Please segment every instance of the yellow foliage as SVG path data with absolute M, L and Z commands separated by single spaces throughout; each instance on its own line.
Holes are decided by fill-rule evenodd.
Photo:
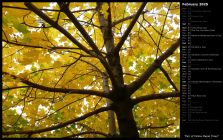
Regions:
M 39 8 L 47 7 L 50 6 L 49 2 L 34 2 L 33 4 Z
M 109 14 L 107 10 L 108 10 L 109 7 L 107 3 L 103 3 L 102 6 L 101 11 L 100 12 L 104 15 L 105 19 L 108 19 L 108 14 Z
M 84 30 L 78 27 L 64 12 L 60 11 L 58 4 L 47 2 L 37 2 L 31 3 L 39 9 L 50 9 L 48 10 L 39 10 L 56 23 L 49 22 L 48 20 L 38 16 L 35 11 L 3 7 L 8 6 L 27 8 L 22 2 L 17 3 L 3 2 L 2 46 L 3 56 L 2 61 L 3 67 L 3 71 L 14 75 L 19 78 L 14 78 L 8 74 L 3 74 L 3 91 L 2 95 L 3 121 L 4 131 L 37 130 L 54 126 L 59 125 L 65 122 L 82 116 L 99 108 L 107 106 L 107 99 L 99 96 L 104 89 L 102 73 L 109 69 L 114 75 L 117 69 L 112 69 L 117 60 L 109 61 L 108 44 L 112 44 L 113 50 L 121 40 L 126 30 L 132 22 L 135 15 L 142 3 L 120 3 L 116 2 L 108 3 L 103 3 L 101 8 L 97 7 L 99 3 L 74 2 L 70 2 L 69 8 L 72 13 L 77 19 Z M 167 18 L 163 32 L 164 23 L 167 12 L 165 8 L 168 8 L 170 3 L 166 2 L 148 2 L 144 10 L 145 14 L 141 14 L 124 42 L 119 53 L 121 66 L 123 72 L 124 84 L 129 85 L 141 76 L 154 62 L 157 54 L 158 57 L 166 51 L 176 40 L 179 36 L 180 28 L 174 26 L 180 24 L 179 17 L 179 3 L 172 3 L 168 15 L 174 14 L 174 18 Z M 152 100 L 136 104 L 133 111 L 135 122 L 140 126 L 148 125 L 155 126 L 163 125 L 171 122 L 175 123 L 172 127 L 159 130 L 151 130 L 155 133 L 159 133 L 159 136 L 179 136 L 179 132 L 170 133 L 179 126 L 180 116 L 179 105 L 167 100 Z M 108 114 L 105 110 L 104 112 L 86 118 L 62 128 L 38 134 L 33 134 L 32 137 L 64 137 L 73 133 L 75 134 L 89 130 L 101 131 L 108 134 Z M 144 96 L 173 91 L 170 83 L 162 72 L 157 68 L 149 78 L 131 97 L 132 99 Z M 179 48 L 167 59 L 169 63 L 165 60 L 162 65 L 178 89 L 180 89 L 180 50 Z M 101 26 L 102 22 L 108 23 L 108 9 L 110 5 L 111 11 L 111 29 Z M 157 137 L 154 135 L 146 135 L 145 131 L 140 131 L 140 137 Z M 108 79 L 109 90 L 113 91 L 112 78 Z M 110 40 L 102 35 L 105 30 L 104 34 L 111 33 Z M 81 137 L 97 137 L 93 134 L 81 135 Z M 173 101 L 179 103 L 180 99 L 174 97 Z M 79 126 L 77 123 L 81 123 L 87 125 L 88 127 Z M 10 136 L 12 137 L 16 136 L 20 137 L 24 136 L 19 134 Z M 104 18 L 100 19 L 99 13 L 103 14 Z M 95 95 L 91 95 L 92 90 L 96 91 Z M 14 125 L 12 124 L 18 119 L 18 124 Z M 22 118 L 18 118 L 22 111 Z M 10 90 L 7 88 L 16 88 Z M 60 12 L 59 20 L 57 19 Z

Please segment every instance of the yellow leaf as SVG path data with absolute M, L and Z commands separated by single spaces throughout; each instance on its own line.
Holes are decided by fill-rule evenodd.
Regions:
M 3 77 L 3 81 L 10 82 L 14 81 L 13 80 L 13 78 L 9 75 L 4 75 Z
M 50 3 L 48 2 L 35 2 L 33 3 L 36 7 L 41 8 L 50 6 Z
M 152 6 L 157 9 L 158 9 L 162 8 L 164 3 L 162 2 L 154 2 Z
M 99 11 L 104 15 L 105 19 L 108 19 L 108 11 L 107 11 L 109 7 L 107 3 L 103 3 L 102 6 L 101 10 Z
M 60 61 L 55 61 L 53 65 L 54 68 L 59 67 L 63 65 Z
M 19 74 L 18 77 L 20 77 L 24 79 L 27 79 L 27 77 L 29 73 L 30 72 L 26 71 L 24 72 Z
M 67 37 L 65 36 L 64 36 L 59 40 L 62 42 L 67 41 Z
M 45 110 L 43 108 L 37 113 L 41 116 L 44 116 L 45 114 Z

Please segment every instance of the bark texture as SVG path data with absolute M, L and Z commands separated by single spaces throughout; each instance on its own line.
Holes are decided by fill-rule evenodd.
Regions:
M 116 136 L 116 131 L 115 118 L 114 111 L 110 110 L 108 110 L 108 117 L 109 129 L 109 133 L 112 137 Z M 108 77 L 106 73 L 103 73 L 103 81 L 104 91 L 107 95 L 109 92 L 109 90 Z M 107 99 L 107 106 L 112 106 L 110 105 L 114 102 L 109 99 Z
M 108 18 L 106 19 L 102 13 L 101 14 L 100 10 L 102 6 L 102 3 L 97 3 L 98 16 L 103 37 L 107 55 L 107 61 L 111 70 L 114 81 L 112 81 L 112 92 L 110 93 L 112 98 L 113 102 L 111 105 L 116 114 L 119 128 L 120 136 L 121 137 L 139 137 L 139 136 L 135 120 L 132 111 L 133 105 L 126 87 L 124 84 L 123 72 L 122 67 L 120 61 L 119 51 L 125 41 L 127 37 L 137 20 L 139 16 L 146 4 L 147 3 L 143 3 L 133 20 L 131 24 L 126 31 L 123 38 L 121 40 L 115 48 L 114 41 L 112 30 L 111 13 L 110 8 L 110 4 L 107 11 L 108 13 Z

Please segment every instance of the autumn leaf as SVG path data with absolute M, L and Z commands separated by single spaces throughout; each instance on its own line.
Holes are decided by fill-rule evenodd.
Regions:
M 16 22 L 13 24 L 14 26 L 18 31 L 23 33 L 24 34 L 28 33 L 29 32 L 26 27 L 26 26 L 23 25 L 17 22 Z
M 75 138 L 79 137 L 83 138 L 132 137 L 148 138 L 169 137 L 180 137 L 180 131 L 180 91 L 180 21 L 179 2 L 110 2 L 24 2 L 2 2 L 2 8 L 2 82 L 2 138 L 21 138 L 29 137 L 34 138 Z M 151 126 L 156 127 L 162 127 L 162 129 L 150 129 Z

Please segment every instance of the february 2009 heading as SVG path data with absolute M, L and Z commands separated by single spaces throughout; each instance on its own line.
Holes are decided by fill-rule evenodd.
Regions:
M 201 6 L 208 6 L 208 3 L 182 3 L 183 6 L 188 6 L 192 7 Z

